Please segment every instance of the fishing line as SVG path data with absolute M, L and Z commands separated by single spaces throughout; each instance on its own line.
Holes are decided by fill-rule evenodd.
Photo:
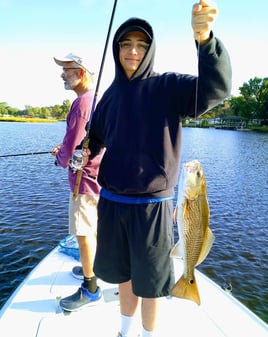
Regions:
M 200 49 L 201 33 L 199 33 L 198 38 L 196 41 L 197 43 L 197 74 L 195 88 L 195 98 L 194 107 L 194 128 L 198 127 L 197 126 L 197 110 L 198 100 L 199 80 L 199 67 Z M 181 173 L 181 169 L 179 166 L 179 174 L 177 183 L 175 187 L 175 195 L 174 199 L 175 203 L 178 197 L 178 193 L 179 193 L 178 189 L 179 183 L 179 178 Z M 192 158 L 190 157 L 195 157 L 195 153 L 198 152 L 195 147 L 194 144 L 196 143 L 193 143 L 192 149 L 188 156 L 186 157 Z M 183 158 L 182 156 L 181 163 L 183 163 L 184 162 Z M 186 158 L 185 162 L 191 159 Z M 174 205 L 175 208 L 175 204 Z
M 197 124 L 197 111 L 198 97 L 199 81 L 199 72 L 198 70 L 198 75 L 196 80 L 195 95 L 195 127 Z M 199 70 L 199 64 L 200 52 L 200 48 L 201 34 L 199 33 L 198 39 L 197 44 L 198 42 L 197 51 L 197 66 Z
M 198 99 L 199 81 L 199 71 L 200 53 L 200 48 L 201 36 L 201 32 L 198 33 L 198 38 L 196 39 L 197 45 L 197 75 L 195 89 L 195 94 L 194 119 L 195 128 L 197 128 L 197 124 L 198 106 Z M 193 148 L 193 154 L 194 156 L 197 151 L 197 156 L 195 157 L 198 157 L 199 151 L 199 145 L 197 150 L 195 145 Z M 195 144 L 199 144 L 199 143 L 196 138 Z M 202 2 L 202 0 L 200 0 L 199 3 L 200 5 Z M 197 135 L 194 136 L 197 137 Z
M 193 141 L 192 142 L 191 153 L 189 153 L 189 158 L 196 159 L 198 159 L 200 148 L 199 147 L 200 143 L 197 138 L 198 136 L 197 126 L 198 108 L 198 100 L 199 80 L 199 66 L 200 52 L 200 48 L 201 34 L 199 33 L 196 41 L 197 45 L 197 73 L 195 87 L 194 107 L 194 132 L 195 132 Z
M 197 72 L 198 70 L 196 82 L 195 95 L 195 125 L 196 127 L 197 117 L 197 110 L 198 98 L 199 80 L 199 68 L 200 50 L 201 33 L 200 31 L 198 36 L 197 43 Z M 201 5 L 202 0 L 200 0 L 199 2 Z

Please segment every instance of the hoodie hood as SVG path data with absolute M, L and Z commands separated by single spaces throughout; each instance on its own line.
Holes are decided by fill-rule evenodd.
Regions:
M 126 75 L 120 63 L 119 58 L 119 42 L 125 34 L 134 31 L 139 31 L 144 33 L 148 38 L 150 45 L 146 53 L 142 62 L 137 70 L 133 75 L 130 80 L 138 78 L 142 78 L 141 79 L 149 77 L 153 72 L 153 68 L 155 51 L 155 47 L 154 34 L 151 25 L 143 19 L 135 18 L 130 18 L 121 25 L 117 30 L 114 37 L 113 42 L 113 54 L 115 62 L 115 80 L 121 80 L 119 79 L 129 80 Z

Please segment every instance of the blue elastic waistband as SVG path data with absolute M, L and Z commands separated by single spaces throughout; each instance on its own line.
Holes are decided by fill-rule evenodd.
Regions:
M 126 196 L 115 194 L 106 190 L 102 188 L 100 192 L 100 196 L 106 199 L 113 201 L 129 204 L 134 204 L 153 203 L 160 202 L 168 200 L 172 200 L 174 197 L 172 196 L 168 197 L 152 198 L 134 197 Z

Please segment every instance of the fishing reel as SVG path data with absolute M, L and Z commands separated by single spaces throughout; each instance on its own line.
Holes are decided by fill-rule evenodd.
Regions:
M 72 158 L 69 163 L 69 167 L 72 169 L 73 173 L 75 173 L 79 170 L 82 170 L 83 168 L 82 163 L 83 165 L 83 159 L 82 150 L 76 150 L 74 153 Z

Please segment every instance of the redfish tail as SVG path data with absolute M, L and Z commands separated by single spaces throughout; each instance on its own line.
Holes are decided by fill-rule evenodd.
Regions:
M 195 277 L 190 282 L 183 276 L 181 276 L 181 277 L 175 284 L 171 290 L 171 295 L 175 297 L 187 299 L 191 300 L 195 302 L 199 305 L 200 305 L 200 298 L 198 289 Z

